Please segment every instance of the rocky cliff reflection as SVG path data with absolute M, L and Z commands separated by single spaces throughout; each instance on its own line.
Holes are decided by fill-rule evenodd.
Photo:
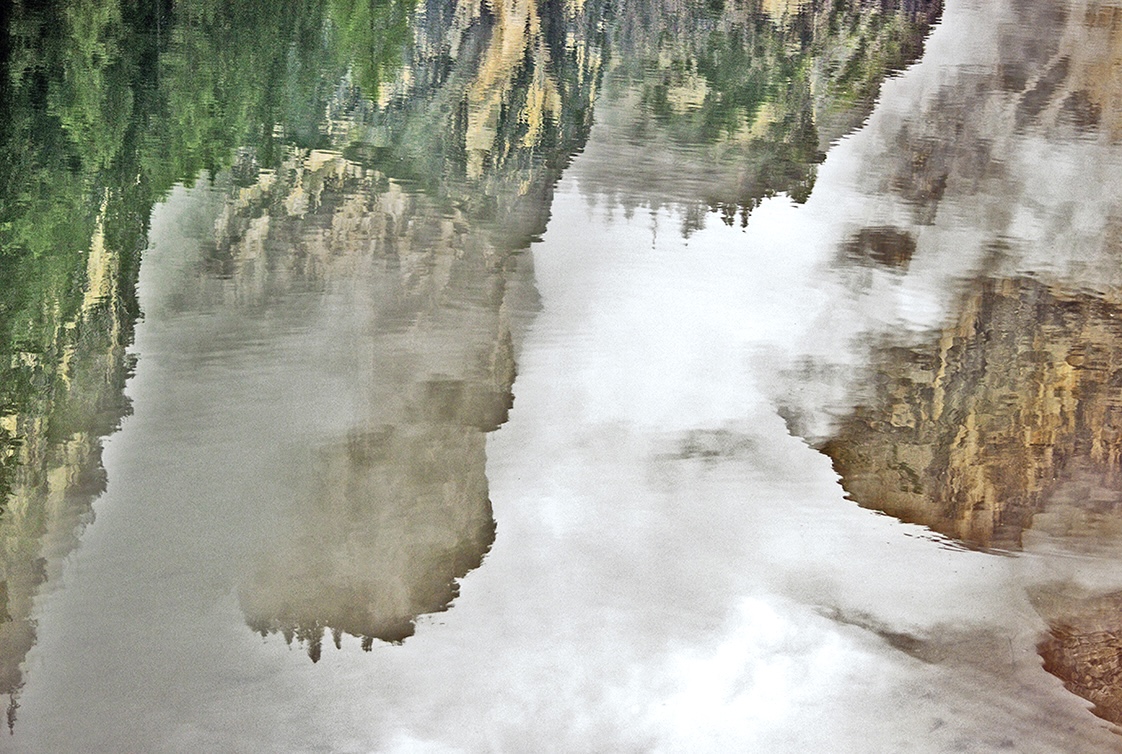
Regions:
M 269 175 L 259 185 L 240 191 L 219 220 L 220 243 L 213 252 L 238 299 L 261 306 L 285 287 L 338 284 L 366 264 L 373 286 L 367 314 L 370 341 L 362 346 L 369 359 L 370 383 L 361 389 L 350 433 L 316 450 L 309 473 L 317 480 L 315 497 L 297 501 L 289 534 L 283 535 L 240 591 L 249 624 L 261 632 L 278 631 L 305 642 L 313 659 L 318 659 L 324 629 L 361 636 L 367 649 L 374 638 L 397 642 L 412 633 L 412 620 L 420 614 L 443 610 L 456 594 L 455 580 L 479 564 L 495 535 L 485 476 L 484 434 L 506 421 L 514 373 L 507 291 L 524 272 L 471 226 L 470 218 L 435 197 L 406 191 L 377 171 L 357 165 L 336 154 L 316 152 L 288 163 L 285 181 Z
M 921 345 L 884 347 L 873 356 L 872 399 L 843 423 L 822 449 L 832 458 L 848 492 L 858 502 L 977 545 L 1019 549 L 1023 530 L 1065 485 L 1081 485 L 1088 515 L 1108 516 L 1122 504 L 1122 393 L 1122 330 L 1120 305 L 1088 293 L 1057 291 L 1036 280 L 1021 278 L 1001 280 L 982 279 L 964 302 L 959 320 Z
M 21 664 L 36 638 L 32 603 L 45 582 L 58 576 L 62 559 L 76 544 L 84 526 L 93 519 L 92 502 L 105 488 L 106 479 L 101 463 L 102 437 L 115 430 L 130 406 L 122 391 L 132 362 L 125 350 L 131 337 L 132 321 L 130 302 L 135 271 L 126 255 L 106 246 L 103 216 L 98 221 L 77 290 L 48 289 L 38 304 L 60 308 L 78 303 L 73 315 L 33 322 L 16 320 L 16 327 L 38 326 L 36 336 L 5 344 L 11 365 L 4 378 L 9 392 L 0 426 L 4 449 L 0 479 L 6 497 L 0 521 L 0 692 L 9 695 L 8 726 L 14 725 L 19 690 L 23 683 Z
M 314 498 L 297 501 L 292 524 L 240 591 L 249 625 L 264 634 L 275 631 L 303 642 L 315 661 L 327 630 L 339 646 L 343 632 L 359 637 L 367 650 L 375 639 L 397 643 L 412 634 L 416 617 L 446 609 L 457 592 L 456 580 L 480 564 L 495 535 L 485 473 L 485 434 L 502 424 L 513 401 L 515 320 L 533 301 L 518 301 L 530 288 L 527 265 L 516 253 L 544 230 L 553 181 L 587 135 L 600 57 L 587 31 L 594 5 L 572 8 L 523 2 L 492 6 L 464 3 L 421 18 L 412 50 L 396 80 L 383 82 L 381 105 L 345 94 L 336 99 L 333 129 L 342 153 L 316 152 L 300 155 L 233 196 L 218 223 L 219 237 L 211 258 L 241 297 L 263 300 L 294 271 L 300 280 L 339 281 L 339 270 L 367 264 L 376 294 L 370 301 L 369 357 L 373 375 L 350 432 L 316 451 Z
M 244 589 L 242 602 L 251 626 L 264 634 L 276 630 L 305 643 L 312 660 L 319 660 L 324 629 L 331 630 L 337 648 L 343 632 L 362 638 L 362 647 L 369 650 L 374 639 L 397 643 L 412 634 L 416 616 L 445 610 L 457 593 L 456 580 L 480 564 L 493 539 L 495 531 L 487 489 L 483 433 L 475 427 L 457 424 L 453 415 L 446 421 L 421 422 L 356 432 L 342 445 L 321 449 L 315 473 L 321 492 L 297 514 L 298 532 L 267 557 L 255 579 Z M 474 410 L 459 394 L 441 408 Z M 462 382 L 424 392 L 461 392 Z
M 859 503 L 979 547 L 1020 550 L 1030 529 L 1037 540 L 1069 554 L 1115 558 L 1122 528 L 1122 304 L 1114 297 L 1051 286 L 1030 278 L 979 279 L 962 304 L 959 320 L 922 344 L 876 348 L 868 376 L 871 398 L 843 421 L 821 449 L 831 458 L 849 496 Z M 1040 647 L 1046 669 L 1062 678 L 1067 688 L 1094 703 L 1096 714 L 1115 722 L 1122 720 L 1118 655 L 1122 618 L 1118 595 L 1082 595 L 1083 590 L 1062 585 L 1053 587 L 1036 602 L 1051 631 Z
M 524 265 L 513 254 L 544 228 L 552 183 L 587 133 L 599 61 L 593 34 L 597 10 L 521 3 L 497 9 L 463 4 L 247 3 L 234 7 L 202 1 L 140 7 L 101 0 L 44 7 L 18 5 L 0 17 L 0 160 L 0 491 L 6 499 L 0 524 L 0 692 L 11 695 L 11 725 L 26 654 L 35 642 L 32 602 L 77 541 L 106 482 L 100 461 L 102 441 L 129 409 L 123 390 L 132 363 L 126 352 L 137 316 L 136 277 L 152 207 L 178 182 L 192 183 L 202 174 L 231 190 L 196 287 L 178 291 L 179 306 L 265 312 L 346 281 L 359 267 L 377 267 L 370 317 L 379 374 L 350 432 L 317 450 L 322 494 L 297 515 L 280 572 L 262 571 L 243 593 L 253 627 L 299 633 L 314 653 L 324 626 L 372 639 L 400 640 L 417 614 L 443 609 L 455 594 L 455 579 L 477 564 L 495 536 L 484 475 L 484 435 L 505 420 L 514 375 L 512 321 L 531 306 Z
M 1117 197 L 1100 183 L 1122 162 L 1117 146 L 1119 10 L 1108 5 L 1029 3 L 993 26 L 990 62 L 955 74 L 879 120 L 873 133 L 892 148 L 889 162 L 859 168 L 864 193 L 879 200 L 866 206 L 848 227 L 833 265 L 867 329 L 838 337 L 862 341 L 860 366 L 846 382 L 850 406 L 820 434 L 793 417 L 791 423 L 830 457 L 849 496 L 859 504 L 922 525 L 976 548 L 1052 553 L 1109 562 L 1117 557 L 1121 492 L 1122 348 L 1118 291 Z M 1122 622 L 1116 595 L 1065 583 L 1050 585 L 1036 602 L 1052 633 L 1039 647 L 1048 668 L 1110 720 L 1119 720 L 1117 634 Z

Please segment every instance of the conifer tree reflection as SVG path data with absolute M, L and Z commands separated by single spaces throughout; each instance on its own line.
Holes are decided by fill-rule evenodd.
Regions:
M 940 1 L 878 2 L 826 0 L 732 3 L 668 0 L 651 2 L 622 2 L 609 28 L 613 62 L 597 112 L 613 122 L 613 152 L 627 155 L 617 163 L 606 164 L 603 172 L 589 171 L 605 192 L 627 206 L 671 204 L 685 209 L 687 233 L 707 211 L 719 211 L 724 222 L 746 224 L 749 214 L 764 198 L 784 194 L 801 204 L 812 191 L 818 166 L 830 144 L 862 123 L 872 109 L 883 80 L 919 58 L 927 33 L 942 13 Z M 622 169 L 629 181 L 618 180 Z

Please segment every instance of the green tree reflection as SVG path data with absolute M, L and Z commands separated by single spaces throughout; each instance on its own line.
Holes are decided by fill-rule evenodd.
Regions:
M 710 160 L 741 175 L 733 191 L 689 199 L 734 213 L 775 192 L 805 199 L 827 143 L 866 114 L 882 78 L 914 58 L 938 5 L 918 0 L 911 6 L 838 0 L 775 2 L 519 0 L 507 3 L 394 0 L 61 0 L 55 4 L 14 0 L 0 16 L 0 427 L 0 691 L 11 695 L 13 721 L 23 658 L 34 642 L 30 603 L 54 567 L 44 548 L 50 538 L 55 555 L 74 545 L 104 484 L 100 439 L 115 429 L 129 410 L 123 387 L 133 365 L 127 352 L 139 311 L 136 282 L 152 209 L 176 184 L 208 180 L 229 169 L 237 186 L 256 186 L 261 168 L 278 170 L 314 150 L 333 150 L 377 176 L 363 188 L 375 195 L 392 182 L 424 197 L 426 219 L 452 217 L 478 234 L 464 247 L 497 249 L 494 257 L 463 263 L 473 276 L 500 290 L 508 256 L 544 231 L 554 183 L 590 132 L 607 60 L 613 59 L 619 80 L 640 85 L 645 112 L 672 143 L 718 145 Z M 496 405 L 505 405 L 514 371 L 503 346 Z M 308 637 L 324 629 L 312 618 L 279 629 Z M 455 558 L 454 575 L 478 562 L 474 554 Z M 464 434 L 474 457 L 482 457 L 480 436 Z M 442 570 L 431 604 L 446 603 Z
M 661 143 L 681 152 L 681 172 L 712 173 L 705 195 L 679 199 L 700 202 L 722 212 L 727 223 L 739 215 L 743 223 L 761 199 L 783 193 L 802 203 L 812 191 L 817 168 L 830 144 L 862 122 L 874 105 L 882 80 L 919 58 L 926 34 L 941 12 L 940 0 L 901 0 L 882 2 L 854 2 L 850 0 L 762 0 L 746 3 L 724 3 L 707 0 L 664 0 L 621 4 L 616 22 L 610 27 L 617 65 L 605 88 L 608 99 L 622 98 L 638 86 L 644 119 L 632 121 L 632 138 Z M 690 155 L 696 155 L 705 164 L 693 164 Z
M 9 725 L 14 724 L 22 661 L 35 640 L 30 603 L 54 566 L 48 556 L 67 552 L 91 516 L 90 502 L 104 489 L 100 438 L 113 431 L 129 410 L 123 388 L 132 366 L 127 350 L 138 313 L 136 280 L 152 207 L 174 186 L 232 166 L 237 147 L 250 144 L 261 162 L 279 160 L 282 147 L 324 144 L 323 112 L 347 66 L 388 75 L 399 55 L 382 44 L 377 66 L 337 45 L 336 17 L 358 18 L 362 2 L 329 14 L 326 2 L 141 2 L 137 0 L 79 0 L 52 4 L 14 2 L 0 16 L 0 275 L 0 500 L 0 692 L 10 694 Z M 407 14 L 397 5 L 396 41 L 407 37 Z

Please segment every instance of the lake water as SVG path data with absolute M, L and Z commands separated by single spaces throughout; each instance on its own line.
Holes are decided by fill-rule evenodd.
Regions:
M 0 491 L 8 497 L 0 522 L 0 690 L 11 702 L 0 750 L 20 752 L 905 752 L 1122 752 L 1122 4 L 1084 0 L 485 1 L 321 0 L 156 3 L 93 0 L 43 9 L 16 3 L 4 18 L 0 160 Z

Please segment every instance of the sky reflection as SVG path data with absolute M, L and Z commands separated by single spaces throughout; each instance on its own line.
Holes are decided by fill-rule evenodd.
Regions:
M 749 19 L 697 11 L 701 36 L 631 68 L 627 43 L 667 31 L 636 14 L 599 35 L 595 7 L 506 4 L 482 38 L 468 7 L 451 21 L 427 5 L 418 64 L 388 56 L 371 62 L 382 109 L 340 95 L 332 127 L 348 148 L 279 145 L 268 168 L 247 157 L 207 187 L 176 188 L 153 214 L 139 288 L 146 316 L 136 329 L 137 371 L 127 390 L 135 414 L 104 445 L 109 486 L 59 583 L 36 600 L 37 644 L 27 652 L 15 751 L 997 751 L 1119 751 L 1120 739 L 1077 693 L 1109 708 L 1113 669 L 1080 684 L 1080 638 L 1117 624 L 1118 551 L 1108 515 L 1087 508 L 1078 484 L 1030 500 L 1010 531 L 984 505 L 926 515 L 947 496 L 914 494 L 915 516 L 865 491 L 830 443 L 856 453 L 949 452 L 966 420 L 944 431 L 931 384 L 955 381 L 962 404 L 1013 434 L 1112 425 L 1113 403 L 1091 401 L 1084 383 L 1040 377 L 1038 394 L 1003 403 L 1007 360 L 1059 373 L 1080 345 L 1109 343 L 1119 275 L 1113 237 L 1119 155 L 1112 131 L 1113 90 L 1088 88 L 1100 55 L 1113 60 L 1114 23 L 1103 5 L 953 1 L 925 43 L 870 69 L 844 107 L 810 98 L 841 51 L 814 46 L 815 6 L 773 2 Z M 732 28 L 757 29 L 764 52 L 801 63 L 772 98 L 720 109 L 696 61 Z M 1096 327 L 1079 336 L 1037 320 L 1020 329 L 1025 298 Z M 849 19 L 857 37 L 890 47 L 894 37 L 861 36 L 890 22 L 862 5 Z M 1028 440 L 1028 453 L 1080 455 L 1058 433 Z M 1111 438 L 1094 459 L 1100 487 L 1117 486 Z M 977 345 L 989 372 L 946 357 L 954 344 Z M 782 181 L 768 185 L 744 154 L 767 154 Z M 955 470 L 1006 469 L 985 447 Z M 922 33 L 937 10 L 917 2 L 903 16 Z M 652 143 L 675 158 L 676 170 L 642 158 Z M 1081 418 L 1055 420 L 1039 407 L 1054 399 Z M 918 398 L 892 392 L 906 377 Z

